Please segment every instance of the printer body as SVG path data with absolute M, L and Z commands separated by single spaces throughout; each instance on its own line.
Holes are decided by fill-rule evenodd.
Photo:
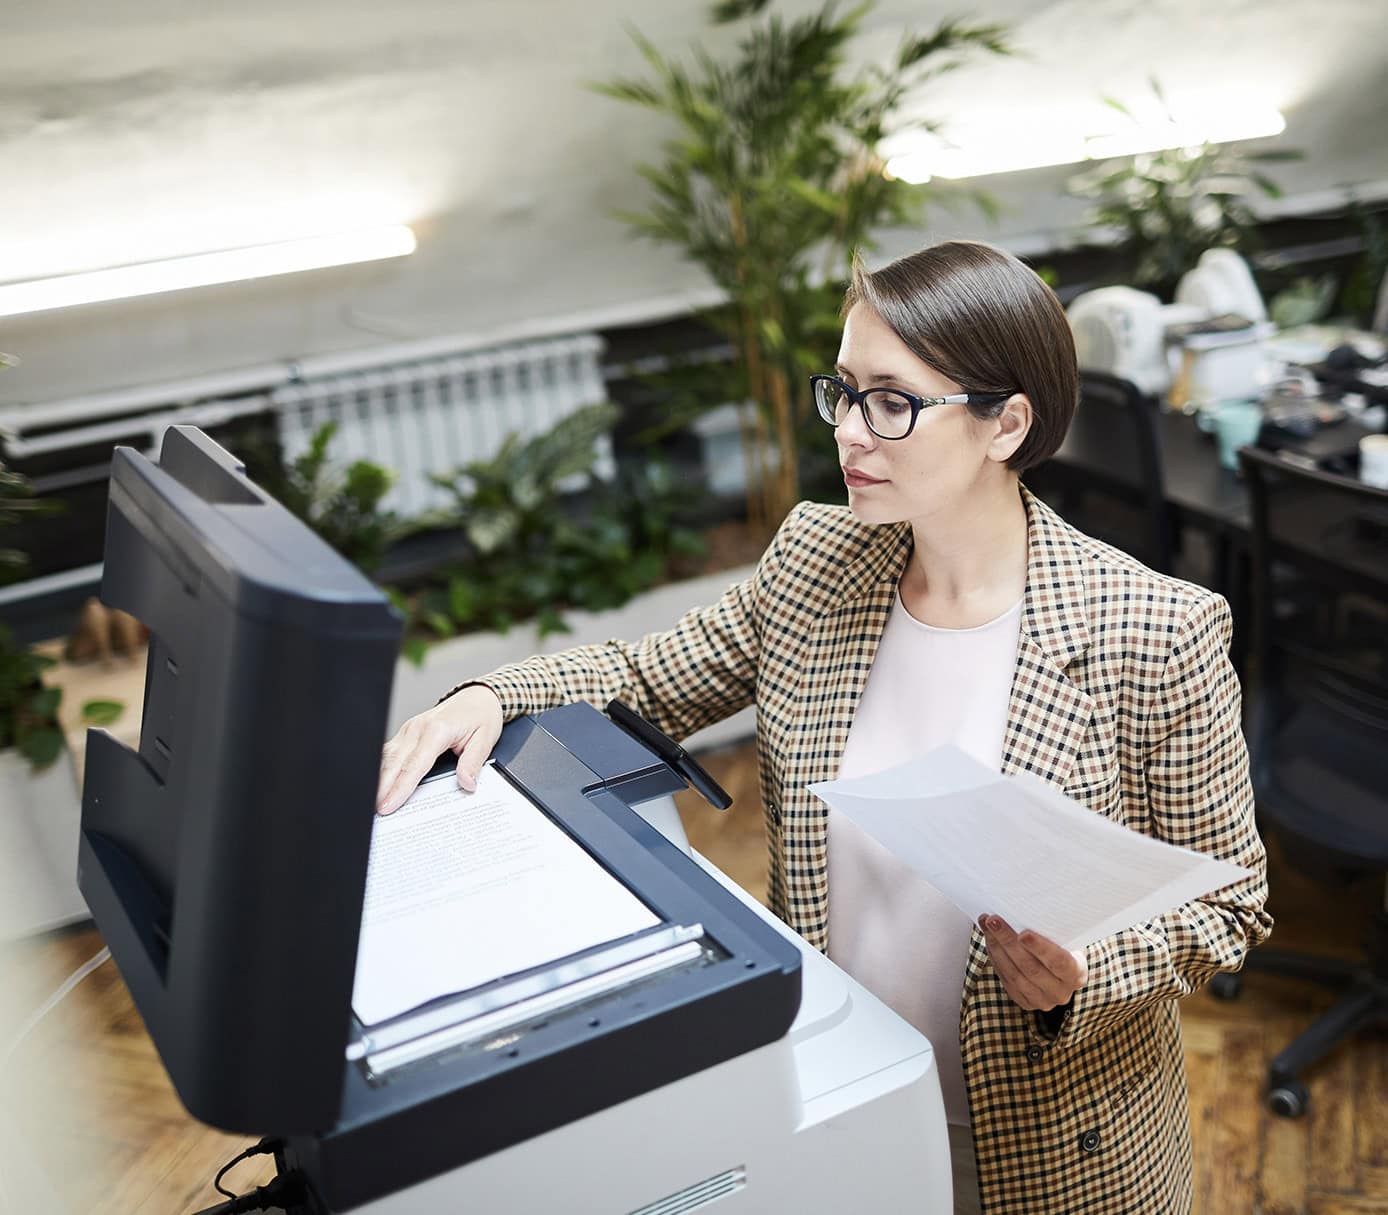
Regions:
M 151 628 L 141 745 L 132 751 L 98 730 L 89 737 L 78 882 L 182 1100 L 194 1117 L 229 1131 L 275 1137 L 284 1208 L 296 1215 L 565 1211 L 665 1215 L 697 1210 L 841 1212 L 848 1208 L 946 1213 L 951 1203 L 946 1132 L 933 1054 L 925 1039 L 686 847 L 667 798 L 686 782 L 663 757 L 587 704 L 567 705 L 508 723 L 493 756 L 502 777 L 653 914 L 650 928 L 440 997 L 368 1026 L 351 1009 L 371 842 L 374 790 L 401 624 L 380 591 L 246 479 L 238 462 L 192 427 L 167 431 L 159 464 L 119 448 L 113 466 L 102 596 Z

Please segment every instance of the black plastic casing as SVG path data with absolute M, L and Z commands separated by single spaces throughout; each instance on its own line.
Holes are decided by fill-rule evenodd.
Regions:
M 166 431 L 159 464 L 118 447 L 113 462 L 102 588 L 104 602 L 134 614 L 151 629 L 140 748 L 133 752 L 101 730 L 89 730 L 79 851 L 79 884 L 181 1099 L 194 1116 L 216 1127 L 245 1133 L 321 1129 L 337 1119 L 377 776 L 402 623 L 381 592 L 302 523 L 247 480 L 239 462 L 193 427 Z

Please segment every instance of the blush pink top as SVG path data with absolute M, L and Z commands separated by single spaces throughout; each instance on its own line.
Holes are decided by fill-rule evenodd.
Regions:
M 962 912 L 851 822 L 831 810 L 828 825 L 829 958 L 929 1038 L 935 1052 L 948 1123 L 966 1127 L 970 1120 L 962 1073 L 959 1029 L 962 989 L 972 924 Z M 911 617 L 898 595 L 882 637 L 840 762 L 839 779 L 877 773 L 951 742 L 991 768 L 999 769 L 1018 645 L 1022 600 L 990 622 L 967 630 L 929 626 Z

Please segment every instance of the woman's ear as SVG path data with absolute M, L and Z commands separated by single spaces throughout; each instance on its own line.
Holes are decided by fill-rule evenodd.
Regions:
M 1029 432 L 1033 418 L 1031 402 L 1025 393 L 1014 393 L 1005 403 L 1000 413 L 993 419 L 994 431 L 987 450 L 988 458 L 1004 464 L 1015 454 Z

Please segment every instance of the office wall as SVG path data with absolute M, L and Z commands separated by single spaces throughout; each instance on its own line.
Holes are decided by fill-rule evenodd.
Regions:
M 587 91 L 584 82 L 642 68 L 621 24 L 630 20 L 668 49 L 698 37 L 726 47 L 735 33 L 705 34 L 702 5 L 682 0 L 426 0 L 216 4 L 147 0 L 50 0 L 42 5 L 6 5 L 0 36 L 0 281 L 165 256 L 354 222 L 397 219 L 415 224 L 420 249 L 408 259 L 0 320 L 0 345 L 25 363 L 0 377 L 0 407 L 403 338 L 457 332 L 493 337 L 627 321 L 674 312 L 708 296 L 702 274 L 667 250 L 633 242 L 609 212 L 641 201 L 633 162 L 658 153 L 662 122 Z M 1313 21 L 1303 0 L 1060 0 L 1056 3 L 986 0 L 970 16 L 1010 24 L 1022 57 L 973 65 L 930 84 L 919 104 L 954 130 L 1068 120 L 1094 111 L 1103 92 L 1140 102 L 1154 73 L 1174 96 L 1203 91 L 1258 98 L 1285 111 L 1289 130 L 1272 144 L 1303 148 L 1307 159 L 1275 170 L 1296 203 L 1328 198 L 1343 184 L 1388 182 L 1388 6 L 1371 0 L 1319 0 Z M 1003 209 L 996 225 L 969 209 L 930 211 L 924 232 L 890 233 L 885 252 L 904 251 L 927 237 L 972 234 L 1031 252 L 1072 234 L 1083 210 L 1063 193 L 1068 168 L 983 178 Z M 882 0 L 857 51 L 865 59 L 889 54 L 906 22 L 922 28 L 958 8 L 938 0 Z M 816 7 L 793 0 L 791 14 Z

